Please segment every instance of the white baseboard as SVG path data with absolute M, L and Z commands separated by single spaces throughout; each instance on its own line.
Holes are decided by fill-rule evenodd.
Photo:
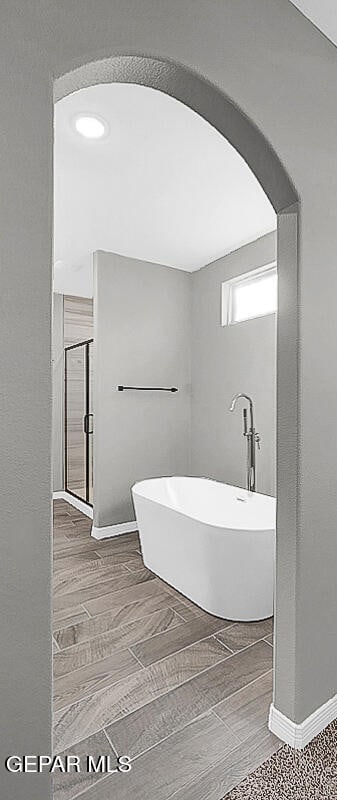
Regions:
M 93 525 L 91 532 L 91 536 L 98 540 L 102 539 L 109 538 L 127 533 L 132 532 L 137 530 L 137 524 L 136 520 L 131 522 L 122 523 L 103 527 L 97 527 Z
M 53 500 L 60 499 L 64 500 L 83 513 L 83 514 L 92 519 L 93 517 L 93 508 L 84 502 L 65 491 L 57 491 L 53 493 Z
M 337 694 L 315 711 L 300 724 L 295 723 L 283 714 L 271 704 L 269 715 L 269 729 L 280 739 L 295 749 L 303 749 L 305 746 L 337 717 Z
M 112 537 L 135 531 L 137 530 L 137 521 L 132 521 L 130 522 L 123 523 L 99 528 L 93 525 L 91 531 L 91 536 L 98 540 Z M 93 519 L 93 508 L 69 493 L 65 491 L 57 491 L 53 493 L 53 500 L 62 499 L 72 505 L 84 514 L 91 519 Z

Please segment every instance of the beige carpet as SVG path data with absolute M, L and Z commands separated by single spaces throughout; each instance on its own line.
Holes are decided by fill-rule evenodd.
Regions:
M 337 719 L 320 734 L 302 751 L 296 751 L 285 745 L 238 786 L 226 795 L 225 800 L 337 800 Z

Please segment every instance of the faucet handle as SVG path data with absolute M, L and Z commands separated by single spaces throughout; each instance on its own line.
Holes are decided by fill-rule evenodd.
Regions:
M 256 432 L 255 435 L 255 440 L 259 451 L 261 448 L 261 444 L 260 446 L 261 439 L 260 434 Z

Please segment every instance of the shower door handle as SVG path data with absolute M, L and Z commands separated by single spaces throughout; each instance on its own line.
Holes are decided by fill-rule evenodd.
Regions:
M 87 413 L 89 414 L 85 414 L 83 420 L 83 425 L 84 433 L 89 435 L 92 434 L 93 434 L 93 427 L 90 431 L 89 426 L 89 418 L 95 416 L 91 413 Z

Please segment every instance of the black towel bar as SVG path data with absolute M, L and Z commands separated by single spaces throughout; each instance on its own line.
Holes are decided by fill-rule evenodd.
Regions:
M 146 387 L 132 386 L 118 385 L 117 387 L 117 391 L 131 390 L 144 391 L 162 391 L 173 392 L 173 393 L 178 391 L 178 388 L 174 387 L 168 387 L 170 388 L 162 387 Z

